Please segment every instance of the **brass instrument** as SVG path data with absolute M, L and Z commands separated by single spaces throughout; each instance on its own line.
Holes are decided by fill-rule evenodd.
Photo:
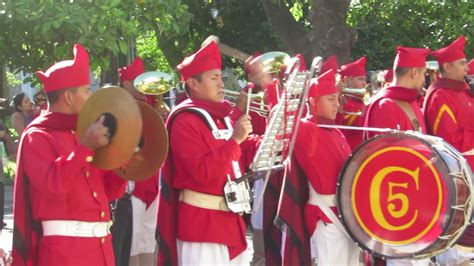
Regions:
M 262 66 L 265 72 L 270 73 L 279 73 L 284 66 L 288 65 L 291 57 L 286 53 L 279 51 L 271 51 L 258 56 L 251 61 L 259 62 Z M 204 40 L 201 46 L 203 46 L 209 42 L 214 40 L 219 47 L 221 54 L 236 58 L 244 62 L 251 57 L 250 55 L 237 49 L 231 47 L 225 44 L 220 41 L 219 36 L 211 35 Z
M 268 115 L 268 111 L 267 107 L 263 102 L 263 92 L 260 93 L 251 95 L 252 99 L 250 103 L 249 110 L 257 113 L 263 116 L 267 116 Z M 240 95 L 240 93 L 236 91 L 224 89 L 224 98 L 228 100 L 234 105 L 235 105 Z
M 344 114 L 351 115 L 359 116 L 364 115 L 364 111 L 360 110 L 356 112 L 345 110 L 344 107 L 345 103 L 347 102 L 349 98 L 356 99 L 362 102 L 365 106 L 369 105 L 371 97 L 371 95 L 367 88 L 356 89 L 354 88 L 343 88 L 339 96 L 340 104 L 340 112 Z
M 259 56 L 252 60 L 253 61 L 258 62 L 261 66 L 264 72 L 266 72 L 272 74 L 277 73 L 277 74 L 281 72 L 282 68 L 287 66 L 288 64 L 290 59 L 291 59 L 289 55 L 283 52 L 279 51 L 272 51 L 263 54 Z
M 162 116 L 166 116 L 170 112 L 170 108 L 164 101 L 162 95 L 165 93 L 170 91 L 173 86 L 173 77 L 169 74 L 157 71 L 151 72 L 146 72 L 136 77 L 133 83 L 135 88 L 142 93 L 148 95 L 152 95 L 156 96 L 156 101 L 154 107 Z

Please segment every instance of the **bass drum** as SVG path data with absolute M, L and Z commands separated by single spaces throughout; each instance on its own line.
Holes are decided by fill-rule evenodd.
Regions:
M 419 259 L 434 256 L 444 251 L 454 244 L 468 224 L 471 216 L 472 208 L 471 192 L 472 174 L 467 162 L 457 150 L 440 138 L 411 132 L 396 132 L 377 136 L 360 145 L 346 163 L 340 175 L 337 191 L 337 203 L 342 222 L 352 239 L 362 248 L 378 257 L 387 258 L 406 258 Z

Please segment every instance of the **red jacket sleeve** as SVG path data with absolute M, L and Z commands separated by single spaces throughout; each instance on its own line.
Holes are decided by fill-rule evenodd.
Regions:
M 63 195 L 68 193 L 78 179 L 77 177 L 83 175 L 84 171 L 90 167 L 90 163 L 86 161 L 86 157 L 95 155 L 93 151 L 82 145 L 78 145 L 73 151 L 68 154 L 62 155 L 58 157 L 53 150 L 44 148 L 52 145 L 46 136 L 40 132 L 31 132 L 23 138 L 23 147 L 21 152 L 24 159 L 23 167 L 32 185 L 39 191 L 50 194 Z
M 111 201 L 117 199 L 121 197 L 122 197 L 125 192 L 127 181 L 114 173 L 114 172 L 110 171 L 106 171 L 105 173 L 104 171 L 104 185 L 105 191 L 110 202 Z
M 242 156 L 241 161 L 246 169 L 247 168 L 248 168 L 252 162 L 255 155 L 258 147 L 261 141 L 261 137 L 258 135 L 251 134 L 253 135 L 249 135 L 247 139 L 243 142 L 240 145 L 242 153 Z

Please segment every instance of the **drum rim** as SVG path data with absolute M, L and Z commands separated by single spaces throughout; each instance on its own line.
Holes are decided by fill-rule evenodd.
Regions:
M 365 244 L 360 242 L 356 239 L 355 235 L 350 229 L 344 216 L 345 211 L 341 207 L 341 201 L 342 194 L 341 190 L 342 184 L 343 174 L 349 166 L 351 160 L 365 145 L 381 138 L 385 138 L 391 136 L 408 136 L 413 137 L 420 141 L 428 147 L 432 147 L 431 143 L 420 137 L 420 135 L 427 136 L 431 138 L 437 138 L 442 140 L 449 145 L 451 149 L 456 149 L 441 138 L 434 136 L 424 134 L 399 131 L 392 132 L 381 134 L 375 136 L 358 145 L 345 162 L 338 176 L 336 190 L 336 204 L 339 218 L 348 235 L 357 247 L 371 254 L 384 259 L 395 259 L 418 258 L 420 259 L 430 257 L 443 252 L 453 244 L 447 246 L 444 248 L 430 253 L 426 252 L 442 240 L 438 238 L 445 234 L 449 227 L 444 228 L 441 234 L 431 244 L 419 251 L 407 256 L 391 256 L 382 254 L 368 248 Z M 455 216 L 450 215 L 447 225 L 451 225 Z M 437 149 L 432 149 L 437 156 L 441 158 L 442 157 Z M 451 243 L 456 243 L 457 239 L 463 234 L 459 233 Z M 449 170 L 449 167 L 445 161 L 441 160 L 442 163 L 445 168 Z M 453 215 L 454 210 L 449 207 L 449 213 Z M 449 186 L 453 186 L 450 182 Z M 466 227 L 467 223 L 463 226 Z

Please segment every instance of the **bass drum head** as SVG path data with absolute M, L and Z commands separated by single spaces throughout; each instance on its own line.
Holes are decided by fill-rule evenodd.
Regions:
M 357 148 L 345 165 L 339 177 L 337 192 L 337 203 L 342 222 L 352 239 L 362 248 L 379 257 L 388 258 L 419 258 L 430 257 L 450 247 L 467 224 L 465 209 L 455 210 L 452 206 L 464 203 L 470 211 L 470 187 L 463 181 L 459 181 L 449 175 L 455 171 L 462 171 L 463 165 L 449 155 L 452 147 L 442 148 L 445 143 L 439 138 L 411 133 L 397 133 L 380 135 L 369 140 Z

